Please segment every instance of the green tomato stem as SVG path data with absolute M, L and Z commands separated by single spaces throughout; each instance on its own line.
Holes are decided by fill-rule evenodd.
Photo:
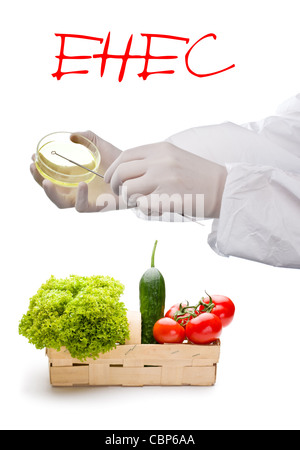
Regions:
M 205 291 L 209 298 L 209 302 L 208 304 L 203 301 L 204 297 L 201 298 L 198 303 L 194 306 L 190 306 L 188 301 L 186 306 L 184 308 L 180 302 L 179 309 L 174 315 L 174 320 L 178 322 L 183 316 L 187 317 L 187 321 L 188 321 L 193 317 L 197 317 L 198 314 L 202 314 L 206 312 L 210 314 L 215 306 L 215 305 L 212 300 L 211 296 Z M 201 306 L 203 306 L 203 310 L 199 310 L 197 315 L 196 310 Z M 188 311 L 188 316 L 186 316 L 186 315 Z

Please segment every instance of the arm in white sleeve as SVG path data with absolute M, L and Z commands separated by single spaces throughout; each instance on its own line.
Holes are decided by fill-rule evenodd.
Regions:
M 214 221 L 211 234 L 208 239 L 209 245 L 219 254 L 225 256 L 234 256 L 252 260 L 279 267 L 300 268 L 300 174 L 266 166 L 255 166 L 244 164 L 235 164 L 228 168 L 228 174 L 222 202 L 220 218 Z
M 229 123 L 214 126 L 193 128 L 173 136 L 168 140 L 176 145 L 201 156 L 227 166 L 228 174 L 222 200 L 220 218 L 214 221 L 212 231 L 208 240 L 211 247 L 218 253 L 224 256 L 235 256 L 276 266 L 300 268 L 300 99 L 300 95 L 284 103 L 277 111 L 277 115 L 241 126 Z

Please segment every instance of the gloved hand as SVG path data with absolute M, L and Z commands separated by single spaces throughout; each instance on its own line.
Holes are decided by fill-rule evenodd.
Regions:
M 105 173 L 104 181 L 110 184 L 112 191 L 118 196 L 120 192 L 120 188 L 123 189 L 123 195 L 129 206 L 136 205 L 144 214 L 159 215 L 165 212 L 175 212 L 185 215 L 191 215 L 195 217 L 215 218 L 219 217 L 222 197 L 227 174 L 225 167 L 181 149 L 168 142 L 161 142 L 130 149 L 122 152 Z
M 79 184 L 77 188 L 70 188 L 56 185 L 41 176 L 33 162 L 29 168 L 34 178 L 43 188 L 46 194 L 55 205 L 60 208 L 70 208 L 74 207 L 79 212 L 92 212 L 113 209 L 120 207 L 119 198 L 112 193 L 110 186 L 103 181 L 100 177 L 96 177 L 88 184 L 83 182 Z M 106 170 L 122 152 L 111 144 L 89 131 L 72 134 L 71 139 L 75 142 L 80 142 L 80 135 L 84 136 L 94 143 L 98 148 L 101 155 L 101 164 L 98 172 L 103 175 Z M 33 154 L 33 161 L 35 157 Z

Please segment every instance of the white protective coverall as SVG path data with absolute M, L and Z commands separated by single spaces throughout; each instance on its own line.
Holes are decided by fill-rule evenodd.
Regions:
M 223 256 L 235 256 L 281 267 L 300 268 L 300 93 L 280 106 L 275 115 L 257 122 L 238 125 L 231 123 L 193 128 L 174 135 L 166 140 L 177 146 L 207 159 L 226 166 L 228 174 L 222 200 L 220 218 L 213 221 L 212 230 L 208 238 L 208 243 L 214 251 Z

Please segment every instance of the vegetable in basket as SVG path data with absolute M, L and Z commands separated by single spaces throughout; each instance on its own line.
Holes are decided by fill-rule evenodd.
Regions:
M 65 279 L 57 279 L 53 276 L 41 286 L 37 293 L 31 298 L 27 313 L 23 315 L 19 325 L 19 334 L 24 336 L 39 349 L 47 347 L 59 350 L 64 345 L 73 357 L 82 361 L 89 357 L 96 359 L 99 353 L 104 353 L 116 347 L 116 343 L 124 344 L 129 337 L 129 327 L 125 305 L 119 299 L 124 290 L 124 286 L 118 281 L 108 276 L 100 276 L 82 277 L 73 275 Z
M 165 282 L 163 277 L 159 270 L 155 267 L 154 260 L 157 243 L 157 239 L 154 244 L 151 260 L 151 267 L 143 275 L 140 281 L 139 286 L 140 308 L 142 323 L 142 344 L 155 344 L 157 343 L 153 336 L 153 327 L 157 320 L 158 320 L 164 316 L 165 300 Z

